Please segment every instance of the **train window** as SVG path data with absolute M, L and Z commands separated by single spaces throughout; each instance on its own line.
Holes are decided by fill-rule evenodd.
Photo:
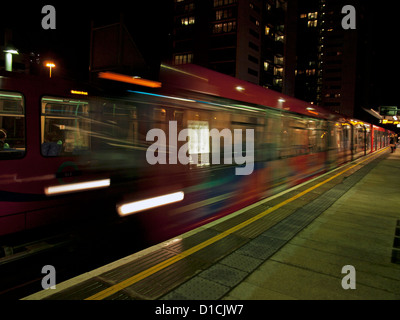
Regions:
M 307 122 L 301 119 L 288 117 L 285 117 L 282 121 L 282 133 L 281 140 L 280 157 L 283 158 L 302 155 L 308 154 L 309 145 L 308 136 L 307 126 Z
M 114 148 L 129 149 L 137 142 L 138 138 L 137 109 L 135 105 L 132 102 L 120 100 L 100 99 L 101 111 L 101 121 L 96 124 L 96 129 L 91 129 L 96 133 L 96 137 L 100 144 L 92 147 L 94 150 Z M 92 135 L 92 140 L 95 138 Z
M 359 125 L 356 125 L 354 128 L 354 140 L 353 145 L 354 153 L 365 152 L 366 148 L 365 130 L 363 126 Z
M 328 131 L 327 124 L 322 121 L 318 120 L 312 120 L 308 122 L 309 145 L 309 152 L 311 153 L 315 153 L 319 152 L 324 151 L 328 148 Z
M 266 120 L 266 124 L 265 143 L 261 147 L 264 152 L 264 160 L 269 161 L 277 159 L 279 156 L 279 150 L 278 146 L 280 145 L 281 137 L 281 116 L 277 113 L 272 111 L 268 111 Z
M 75 155 L 85 153 L 90 151 L 90 141 L 89 137 L 90 131 L 89 105 L 87 101 L 73 100 L 51 97 L 42 97 L 42 104 L 41 129 L 41 152 L 43 156 L 54 157 L 52 156 Z
M 210 151 L 211 149 L 209 137 L 210 123 L 210 113 L 199 110 L 188 110 L 186 114 L 187 114 L 188 142 L 188 155 L 191 163 L 197 167 L 201 167 L 210 165 Z
M 23 157 L 25 154 L 26 147 L 25 132 L 25 109 L 23 96 L 21 94 L 13 92 L 5 92 L 1 91 L 0 94 L 0 159 L 15 159 Z
M 209 154 L 210 154 L 209 128 L 209 121 L 188 121 L 188 133 L 189 137 L 188 152 L 190 160 L 190 163 L 194 163 L 198 166 L 206 166 L 210 164 Z

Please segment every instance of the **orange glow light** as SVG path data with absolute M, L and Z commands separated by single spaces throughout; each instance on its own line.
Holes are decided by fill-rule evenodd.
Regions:
M 133 77 L 115 73 L 109 72 L 100 72 L 98 76 L 99 76 L 99 78 L 111 80 L 128 83 L 147 87 L 154 88 L 159 88 L 163 85 L 159 82 L 140 78 L 135 78 Z
M 314 111 L 308 110 L 307 111 L 312 114 L 319 115 L 319 113 Z

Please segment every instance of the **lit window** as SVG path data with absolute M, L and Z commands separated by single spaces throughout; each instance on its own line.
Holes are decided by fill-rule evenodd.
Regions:
M 300 18 L 304 19 L 302 18 L 307 18 L 307 14 L 302 14 L 301 13 Z
M 282 77 L 283 75 L 283 68 L 279 68 L 275 67 L 274 70 L 274 75 L 277 76 Z
M 185 17 L 187 18 L 182 18 L 181 20 L 181 24 L 187 26 L 187 25 L 191 25 L 195 23 L 195 18 L 193 17 Z
M 278 35 L 278 33 L 275 37 L 275 41 L 284 42 L 284 38 L 286 38 L 282 35 Z
M 318 20 L 309 20 L 308 23 L 308 27 L 317 27 L 318 23 Z
M 314 69 L 307 69 L 306 71 L 306 75 L 311 76 L 316 74 L 316 70 Z
M 317 19 L 318 17 L 318 12 L 310 12 L 312 13 L 308 13 L 308 19 Z
M 265 26 L 265 35 L 269 35 L 271 31 L 271 28 L 269 26 Z
M 214 24 L 213 29 L 213 33 L 226 33 L 236 31 L 236 21 L 230 21 L 230 22 Z
M 189 54 L 181 54 L 175 55 L 174 64 L 177 65 L 192 63 L 193 61 L 193 54 L 191 53 L 187 53 Z
M 269 64 L 266 60 L 264 63 L 264 70 L 267 71 L 268 71 L 269 65 Z
M 284 63 L 284 58 L 279 56 L 275 56 L 274 59 L 274 63 L 277 65 L 283 65 Z
M 278 87 L 282 87 L 283 85 L 283 80 L 280 78 L 276 79 L 274 79 L 273 82 L 274 86 Z

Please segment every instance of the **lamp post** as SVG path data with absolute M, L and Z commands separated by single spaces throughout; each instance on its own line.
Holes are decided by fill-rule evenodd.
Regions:
M 13 48 L 7 48 L 3 51 L 5 54 L 5 63 L 6 71 L 12 71 L 12 57 L 15 53 L 17 55 L 19 54 L 17 50 Z
M 56 66 L 55 64 L 51 62 L 47 62 L 45 66 L 49 68 L 50 72 L 49 70 L 49 75 L 51 79 L 52 73 L 52 68 L 55 68 Z

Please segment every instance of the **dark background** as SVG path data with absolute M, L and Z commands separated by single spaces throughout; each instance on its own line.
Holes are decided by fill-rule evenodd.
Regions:
M 117 1 L 73 1 L 26 1 L 2 2 L 0 9 L 1 13 L 0 30 L 6 27 L 13 29 L 13 44 L 23 53 L 35 52 L 41 54 L 41 59 L 52 59 L 56 61 L 58 68 L 72 74 L 85 76 L 88 72 L 90 40 L 90 28 L 92 19 L 96 25 L 103 25 L 119 21 L 121 12 L 124 17 L 124 21 L 137 45 L 145 58 L 150 63 L 154 63 L 168 56 L 173 20 L 172 16 L 174 0 Z M 398 91 L 400 91 L 399 84 L 400 66 L 399 43 L 400 19 L 395 0 L 382 0 L 378 1 L 362 0 L 363 4 L 367 4 L 367 10 L 361 13 L 365 22 L 357 21 L 357 29 L 363 33 L 365 39 L 359 49 L 366 52 L 362 75 L 363 81 L 367 81 L 369 89 L 366 93 L 371 108 L 381 105 L 399 105 Z M 56 10 L 56 30 L 42 30 L 41 23 L 44 16 L 41 12 L 43 5 L 53 5 Z M 0 34 L 0 43 L 3 43 L 4 34 Z

